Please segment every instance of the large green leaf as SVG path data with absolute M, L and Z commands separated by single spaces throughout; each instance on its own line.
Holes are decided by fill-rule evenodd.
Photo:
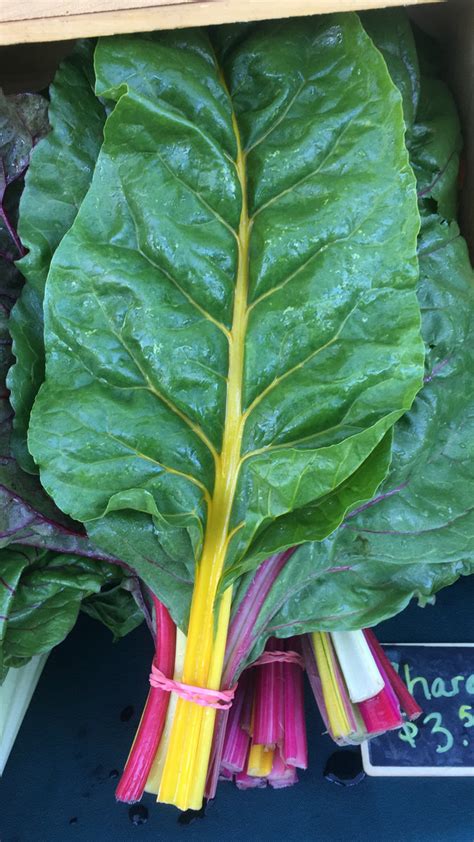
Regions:
M 416 177 L 421 209 L 432 199 L 436 202 L 438 211 L 443 217 L 451 219 L 455 216 L 457 205 L 457 176 L 459 169 L 459 155 L 462 145 L 460 126 L 455 102 L 449 89 L 441 78 L 440 55 L 439 45 L 423 33 L 418 32 L 418 51 L 409 19 L 404 11 L 391 9 L 362 13 L 361 18 L 364 26 L 385 58 L 390 74 L 402 95 L 407 132 L 407 143 L 410 153 L 410 158 Z M 423 69 L 423 86 L 420 85 L 420 61 Z
M 11 403 L 15 411 L 12 444 L 15 455 L 23 469 L 35 473 L 37 469 L 27 449 L 26 437 L 31 407 L 44 377 L 43 304 L 44 287 L 52 256 L 60 241 L 73 222 L 90 182 L 102 140 L 105 117 L 104 107 L 94 95 L 93 42 L 79 42 L 73 54 L 61 67 L 50 89 L 49 119 L 53 129 L 35 149 L 27 175 L 21 200 L 19 233 L 28 253 L 18 264 L 27 282 L 11 315 L 10 326 L 16 363 L 9 373 L 8 384 L 11 394 Z
M 99 41 L 95 57 L 98 94 L 117 102 L 106 123 L 104 142 L 90 188 L 72 227 L 53 256 L 45 296 L 46 381 L 35 401 L 28 444 L 40 468 L 43 485 L 64 511 L 85 522 L 99 544 L 104 533 L 130 564 L 141 553 L 150 560 L 142 576 L 161 595 L 162 566 L 178 583 L 183 567 L 192 572 L 202 553 L 224 567 L 223 586 L 252 566 L 268 551 L 265 533 L 282 546 L 295 541 L 295 510 L 315 511 L 303 538 L 320 537 L 322 500 L 331 505 L 330 529 L 342 518 L 349 502 L 343 493 L 337 518 L 337 491 L 368 457 L 411 402 L 420 385 L 423 355 L 415 290 L 417 216 L 414 181 L 405 150 L 401 100 L 380 57 L 354 15 L 258 25 L 219 64 L 207 36 L 200 31 Z M 126 547 L 122 541 L 125 528 L 131 533 Z
M 104 553 L 92 547 L 81 524 L 75 523 L 58 509 L 42 488 L 38 479 L 23 472 L 12 454 L 11 435 L 13 414 L 6 385 L 7 372 L 13 361 L 9 329 L 11 325 L 10 312 L 20 292 L 23 280 L 12 260 L 18 255 L 16 225 L 24 172 L 34 143 L 48 128 L 45 99 L 37 95 L 21 95 L 8 99 L 0 95 L 0 163 L 6 189 L 1 206 L 8 219 L 10 229 L 0 227 L 0 478 L 0 547 L 19 543 L 90 556 L 104 557 Z M 34 332 L 38 327 L 33 319 L 28 328 Z M 42 325 L 42 313 L 38 314 L 38 323 Z
M 416 118 L 419 103 L 420 91 L 420 75 L 418 54 L 409 19 L 404 11 L 400 9 L 385 9 L 375 11 L 363 12 L 360 16 L 363 25 L 377 47 L 385 58 L 391 77 L 401 93 L 403 102 L 405 122 L 410 133 Z
M 420 279 L 419 290 L 428 362 L 425 384 L 411 411 L 395 425 L 392 467 L 386 481 L 373 500 L 357 509 L 329 539 L 305 545 L 296 550 L 277 578 L 252 629 L 253 644 L 242 667 L 258 658 L 269 636 L 287 637 L 315 630 L 354 629 L 374 625 L 404 609 L 413 597 L 423 606 L 442 588 L 454 583 L 460 576 L 474 573 L 474 323 L 474 279 L 465 244 L 454 221 L 448 225 L 435 217 L 426 219 L 420 239 Z M 247 573 L 234 598 L 235 611 L 250 585 L 252 575 Z
M 21 666 L 34 655 L 47 652 L 63 640 L 75 624 L 82 600 L 95 594 L 99 600 L 102 586 L 113 586 L 113 594 L 125 581 L 121 570 L 113 565 L 66 555 L 59 555 L 19 545 L 15 545 L 0 551 L 0 669 L 12 666 Z M 116 613 L 115 633 L 125 633 L 137 624 L 138 618 L 134 608 L 121 627 Z M 99 620 L 111 619 L 103 617 L 99 607 L 95 614 Z M 127 592 L 125 599 L 130 608 L 131 596 Z
M 419 109 L 412 137 L 411 154 L 414 167 L 420 178 L 420 206 L 423 215 L 419 244 L 420 277 L 417 289 L 422 312 L 422 330 L 426 348 L 426 370 L 424 386 L 411 409 L 394 427 L 393 461 L 387 479 L 371 503 L 355 510 L 329 539 L 299 548 L 282 570 L 263 607 L 253 633 L 254 646 L 248 660 L 257 657 L 269 635 L 288 636 L 316 629 L 354 629 L 374 624 L 401 611 L 414 596 L 423 604 L 460 576 L 474 572 L 474 278 L 465 244 L 456 222 L 429 210 L 435 200 L 444 213 L 455 205 L 457 171 L 454 165 L 446 168 L 446 161 L 455 161 L 460 147 L 459 123 L 451 96 L 440 80 L 423 77 Z M 251 576 L 242 582 L 235 600 L 236 608 L 245 594 Z M 444 94 L 436 103 L 432 99 L 433 85 Z

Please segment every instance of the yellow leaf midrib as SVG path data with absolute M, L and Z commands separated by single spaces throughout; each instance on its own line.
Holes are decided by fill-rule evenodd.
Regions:
M 206 530 L 193 601 L 197 604 L 202 601 L 202 609 L 191 613 L 188 635 L 189 660 L 185 658 L 184 680 L 191 682 L 186 663 L 194 663 L 197 656 L 204 662 L 211 655 L 213 635 L 205 632 L 206 625 L 204 615 L 212 619 L 213 607 L 224 564 L 229 538 L 229 527 L 240 468 L 242 463 L 241 446 L 245 419 L 242 407 L 244 367 L 245 339 L 248 319 L 249 249 L 251 223 L 248 214 L 246 171 L 246 162 L 235 113 L 231 113 L 237 148 L 236 168 L 241 188 L 242 202 L 238 236 L 239 260 L 235 287 L 232 326 L 230 330 L 226 409 L 221 451 L 216 457 L 214 490 L 208 505 Z M 207 681 L 207 675 L 194 675 L 192 681 Z M 203 650 L 203 635 L 207 640 Z
M 229 528 L 240 468 L 242 463 L 241 446 L 245 420 L 242 412 L 245 342 L 248 319 L 249 247 L 251 224 L 248 214 L 246 162 L 235 113 L 232 108 L 232 120 L 237 146 L 236 168 L 241 188 L 242 201 L 238 235 L 238 267 L 235 287 L 232 325 L 229 337 L 229 359 L 226 408 L 221 451 L 215 457 L 215 477 L 213 493 L 208 505 L 206 526 L 202 553 L 196 571 L 183 672 L 183 683 L 214 689 L 219 689 L 230 608 L 231 590 L 229 588 L 221 601 L 216 625 L 216 601 L 229 541 L 235 532 Z M 180 699 L 177 706 L 159 797 L 161 801 L 170 802 L 182 809 L 199 806 L 203 796 L 212 737 L 215 711 Z M 221 82 L 226 90 L 225 82 L 221 73 Z

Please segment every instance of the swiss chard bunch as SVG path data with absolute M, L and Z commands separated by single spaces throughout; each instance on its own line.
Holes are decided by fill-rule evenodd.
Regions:
M 414 177 L 407 156 L 401 100 L 383 60 L 355 16 L 269 25 L 242 32 L 190 32 L 100 41 L 95 51 L 96 93 L 112 104 L 91 183 L 74 222 L 56 250 L 49 269 L 44 302 L 47 376 L 35 400 L 28 433 L 29 449 L 40 468 L 42 484 L 63 511 L 83 522 L 94 541 L 133 566 L 188 632 L 181 683 L 214 690 L 220 686 L 233 589 L 239 578 L 273 553 L 330 534 L 351 507 L 369 499 L 388 468 L 392 425 L 410 406 L 422 382 L 423 347 L 419 331 L 416 240 L 419 225 Z M 215 709 L 183 698 L 176 705 L 159 797 L 184 808 L 200 806 L 214 731 Z M 186 594 L 179 586 L 182 568 L 194 582 Z
M 424 599 L 472 568 L 471 517 L 462 488 L 474 480 L 468 452 L 473 379 L 468 338 L 472 329 L 472 273 L 454 216 L 460 134 L 452 99 L 429 65 L 421 77 L 411 29 L 402 14 L 350 15 L 99 40 L 97 46 L 86 44 L 58 74 L 49 113 L 53 129 L 34 154 L 21 204 L 19 233 L 29 252 L 19 265 L 28 280 L 10 321 L 16 361 L 7 378 L 15 411 L 13 449 L 24 471 L 39 472 L 42 485 L 94 555 L 122 559 L 187 634 L 184 665 L 174 670 L 182 684 L 209 690 L 228 689 L 262 651 L 267 639 L 323 630 L 357 629 L 400 611 L 414 594 Z M 184 808 L 200 806 L 209 767 L 219 770 L 220 726 L 213 709 L 182 698 L 170 707 L 159 767 L 159 798 Z M 168 625 L 156 609 L 156 626 Z M 76 524 L 85 524 L 91 545 Z

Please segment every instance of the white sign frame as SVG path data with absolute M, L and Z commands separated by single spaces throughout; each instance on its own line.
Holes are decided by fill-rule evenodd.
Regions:
M 367 775 L 377 777 L 474 777 L 474 767 L 450 766 L 415 766 L 411 767 L 403 766 L 377 766 L 372 764 L 370 757 L 370 739 L 361 744 L 362 761 L 364 770 Z M 387 643 L 382 645 L 400 648 L 419 647 L 453 648 L 466 647 L 474 648 L 474 643 L 423 643 Z

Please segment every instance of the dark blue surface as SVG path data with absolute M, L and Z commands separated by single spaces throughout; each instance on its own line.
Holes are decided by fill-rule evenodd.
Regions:
M 423 710 L 423 714 L 414 723 L 408 723 L 401 730 L 393 731 L 369 742 L 369 754 L 372 765 L 402 767 L 474 767 L 474 647 L 430 646 L 399 646 L 384 649 L 390 660 L 399 667 L 399 673 Z
M 355 787 L 345 789 L 323 780 L 324 761 L 335 750 L 331 740 L 322 734 L 322 723 L 309 696 L 307 716 L 310 748 L 310 769 L 300 776 L 300 783 L 291 789 L 241 792 L 229 784 L 222 784 L 216 801 L 211 805 L 205 818 L 185 827 L 177 823 L 178 813 L 173 808 L 157 806 L 149 795 L 143 801 L 150 811 L 147 823 L 135 827 L 130 823 L 127 806 L 114 803 L 115 779 L 108 774 L 122 765 L 133 737 L 146 691 L 146 682 L 152 646 L 144 626 L 113 647 L 108 633 L 96 622 L 84 617 L 67 641 L 50 656 L 0 784 L 0 837 L 3 842 L 130 842 L 137 840 L 178 840 L 182 842 L 269 842 L 273 840 L 333 842 L 474 842 L 474 778 L 436 779 L 367 778 Z M 419 609 L 414 606 L 378 628 L 379 639 L 386 641 L 430 641 L 473 642 L 474 576 L 439 594 L 436 606 Z M 126 705 L 133 705 L 135 714 L 126 722 L 119 717 Z

